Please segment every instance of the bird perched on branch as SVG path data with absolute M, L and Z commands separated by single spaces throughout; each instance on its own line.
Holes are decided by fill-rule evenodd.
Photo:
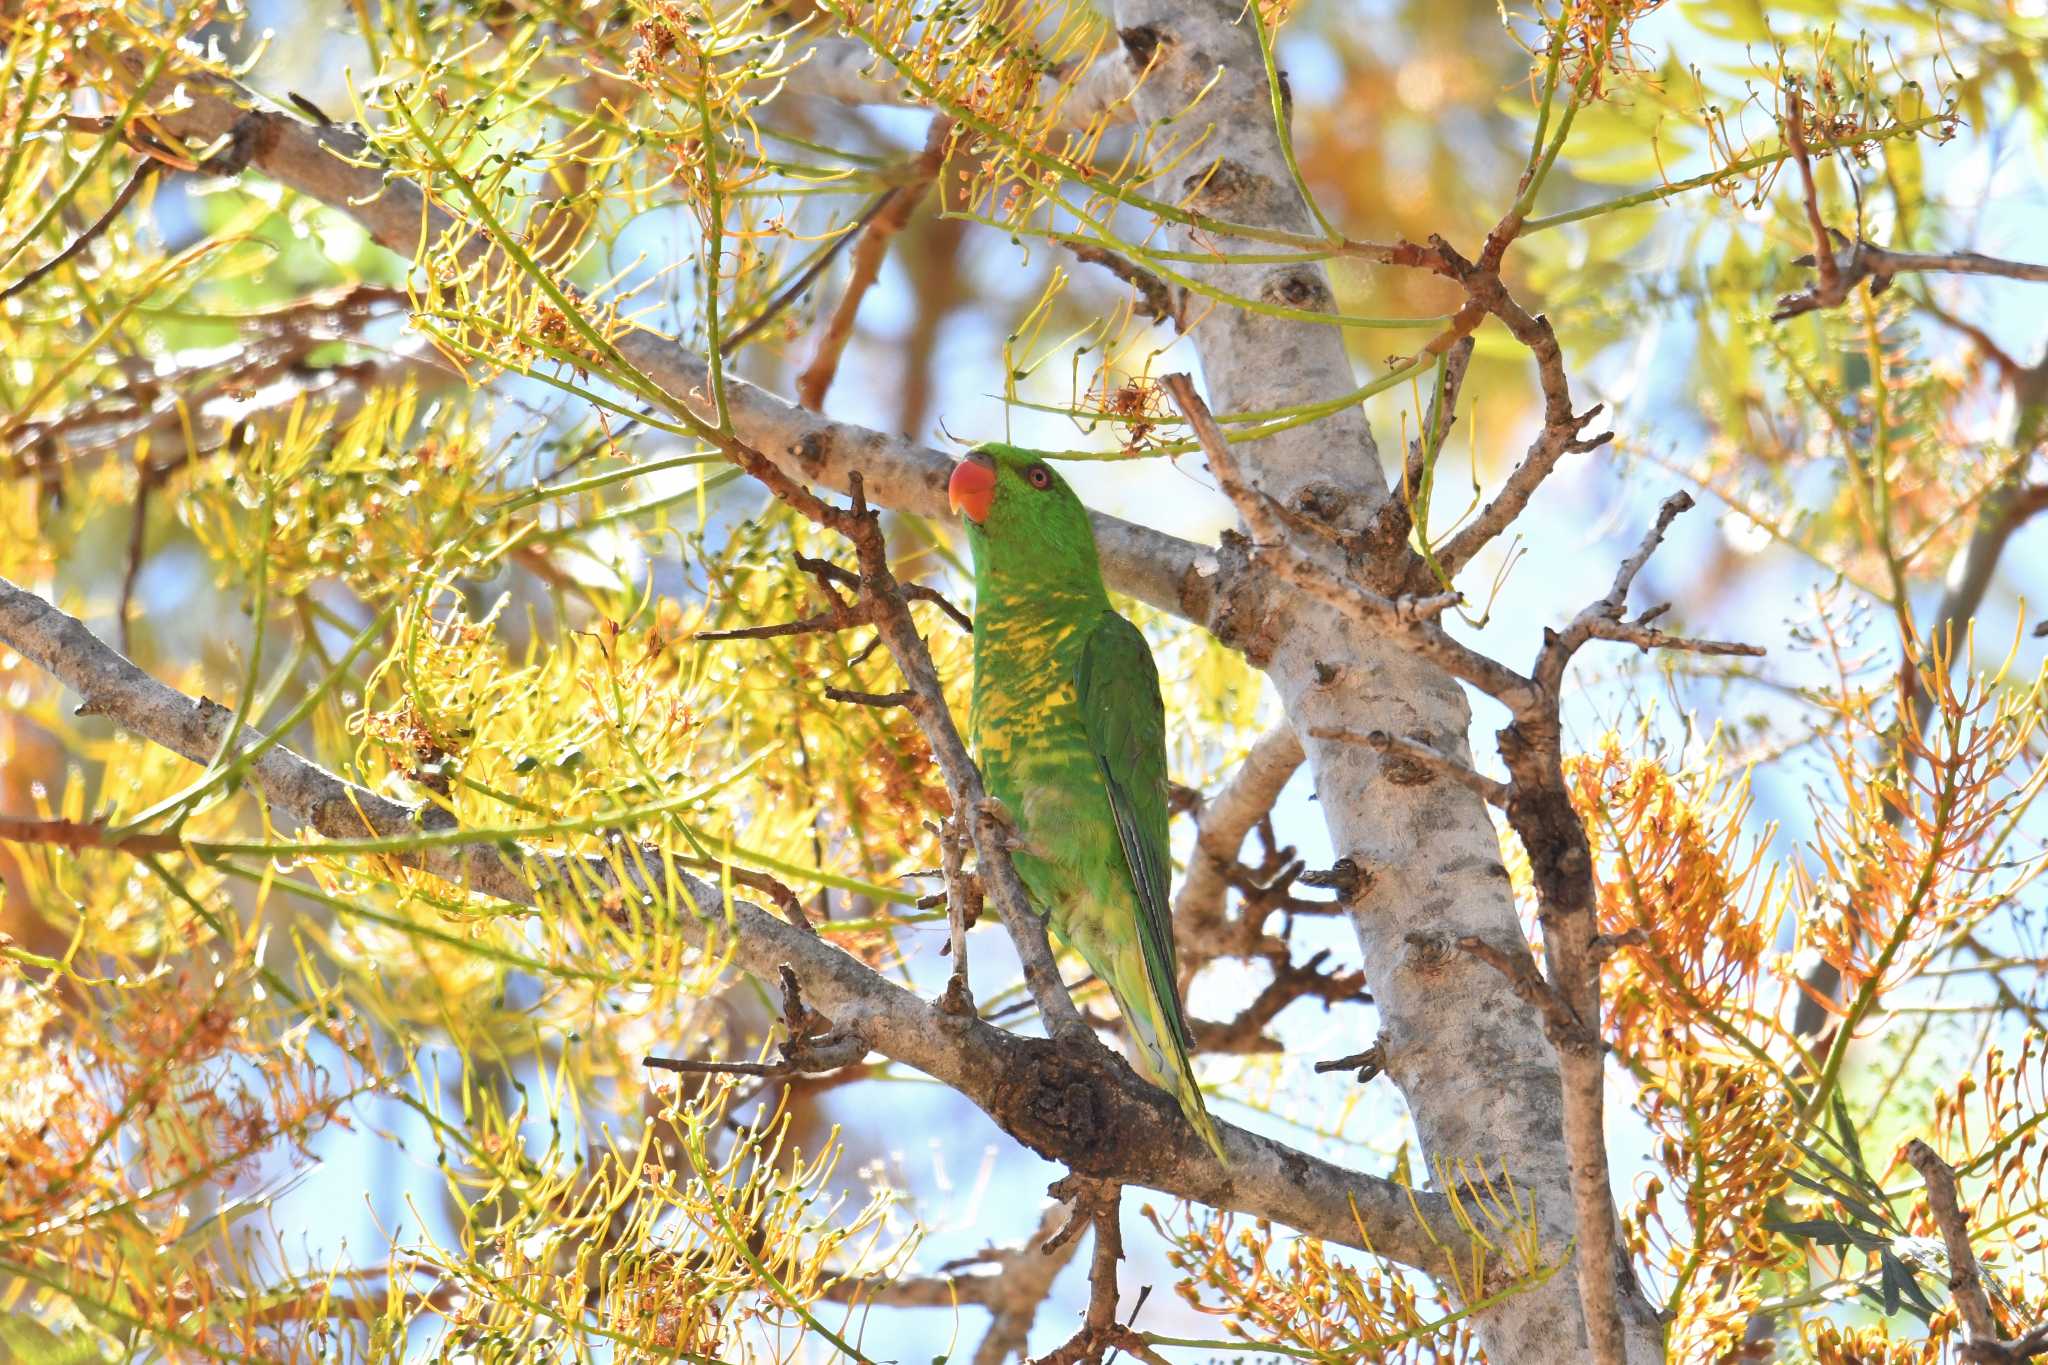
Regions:
M 989 792 L 1014 828 L 1013 857 L 1020 876 L 1060 940 L 1076 949 L 1111 990 L 1128 1025 L 1140 1071 L 1171 1094 L 1205 1142 L 1222 1158 L 1221 1144 L 1192 1072 L 1190 1032 L 1178 997 L 1175 947 L 1169 902 L 1170 864 L 1164 713 L 1155 663 L 1140 631 L 1110 606 L 1086 508 L 1038 452 L 991 443 L 957 464 L 948 487 L 952 509 L 966 518 L 977 573 L 971 732 Z

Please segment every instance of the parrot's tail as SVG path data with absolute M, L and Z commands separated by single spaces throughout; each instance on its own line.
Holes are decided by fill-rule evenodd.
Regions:
M 1167 983 L 1164 991 L 1146 990 L 1141 998 L 1129 999 L 1126 991 L 1117 987 L 1118 977 L 1109 977 L 1121 1011 L 1129 1023 L 1139 1068 L 1152 1082 L 1174 1096 L 1185 1117 L 1222 1164 L 1229 1164 L 1219 1135 L 1193 1071 L 1191 1037 L 1171 982 Z

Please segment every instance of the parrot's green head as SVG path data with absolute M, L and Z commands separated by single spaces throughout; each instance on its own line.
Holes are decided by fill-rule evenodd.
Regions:
M 982 446 L 956 465 L 948 485 L 951 509 L 965 518 L 978 573 L 1027 575 L 1046 588 L 1101 592 L 1096 546 L 1087 509 L 1041 452 L 995 443 Z

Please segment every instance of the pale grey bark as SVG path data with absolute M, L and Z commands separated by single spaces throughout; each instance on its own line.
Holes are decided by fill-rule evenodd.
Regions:
M 1527 954 L 1486 804 L 1468 788 L 1320 733 L 1386 733 L 1418 739 L 1469 766 L 1467 699 L 1452 678 L 1385 639 L 1360 632 L 1328 605 L 1296 592 L 1272 594 L 1229 639 L 1267 670 L 1304 745 L 1334 849 L 1366 875 L 1348 906 L 1380 1017 L 1385 1070 L 1407 1099 L 1424 1151 L 1439 1175 L 1461 1163 L 1508 1174 L 1537 1210 L 1548 1257 L 1566 1256 L 1575 1231 L 1558 1062 L 1535 1013 L 1509 991 L 1500 975 L 1454 947 L 1467 936 Z M 1198 98 L 1210 141 L 1181 170 L 1188 207 L 1222 220 L 1305 232 L 1314 228 L 1284 164 L 1255 35 L 1236 0 L 1118 0 L 1114 17 L 1134 65 L 1151 63 L 1152 75 L 1135 96 L 1143 122 L 1175 116 Z M 1322 401 L 1358 386 L 1338 328 L 1216 308 L 1190 331 L 1218 414 Z M 1344 530 L 1365 534 L 1389 491 L 1362 411 L 1353 409 L 1245 448 L 1251 482 L 1282 503 Z M 1588 1346 L 1574 1275 L 1567 1272 L 1480 1315 L 1478 1331 L 1496 1363 L 1584 1360 Z M 1334 311 L 1334 295 L 1320 265 L 1191 266 L 1205 284 L 1293 307 Z M 1631 1361 L 1661 1359 L 1661 1330 L 1624 1268 L 1618 1266 Z M 1386 560 L 1408 553 L 1403 545 L 1375 547 Z M 1195 235 L 1182 230 L 1173 245 L 1192 250 Z

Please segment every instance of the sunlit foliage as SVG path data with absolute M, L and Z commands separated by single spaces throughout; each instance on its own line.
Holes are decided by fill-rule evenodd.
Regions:
M 1182 459 L 1197 447 L 1155 383 L 1185 328 L 1229 307 L 1340 328 L 1361 373 L 1356 390 L 1224 420 L 1249 441 L 1369 404 L 1397 473 L 1463 313 L 1455 287 L 1398 256 L 1437 233 L 1466 249 L 1506 229 L 1504 278 L 1547 316 L 1571 365 L 1659 373 L 1599 468 L 1711 494 L 1725 519 L 1688 565 L 1681 615 L 1783 618 L 1791 647 L 1756 670 L 1675 663 L 1591 688 L 1568 781 L 1593 849 L 1607 959 L 1602 1035 L 1631 1084 L 1622 1240 L 1677 1359 L 1952 1360 L 1958 1326 L 1923 1189 L 1895 1150 L 1924 1135 L 1961 1174 L 2002 1329 L 2015 1336 L 2048 1317 L 2048 1046 L 2041 1031 L 2044 704 L 2027 620 L 1972 634 L 1992 558 L 2047 501 L 2048 369 L 2010 352 L 1941 274 L 1907 274 L 1784 319 L 1769 300 L 1809 286 L 1814 221 L 1907 251 L 1962 239 L 1981 199 L 1942 159 L 2005 138 L 2039 161 L 2048 32 L 2029 6 L 1559 2 L 1250 6 L 1309 228 L 1254 230 L 1193 208 L 1212 168 L 1200 118 L 1143 127 L 1085 72 L 1146 40 L 1061 0 L 332 4 L 294 19 L 350 44 L 344 107 L 293 95 L 295 35 L 227 0 L 23 0 L 0 15 L 0 573 L 81 616 L 152 674 L 450 829 L 550 856 L 654 857 L 786 911 L 865 965 L 920 989 L 942 974 L 945 786 L 906 707 L 859 704 L 899 685 L 872 629 L 764 631 L 834 610 L 851 578 L 848 547 L 736 476 L 728 376 L 793 382 L 815 409 L 858 353 L 875 424 L 934 440 L 942 378 L 1076 459 Z M 721 950 L 680 944 L 677 901 L 557 885 L 520 908 L 417 868 L 434 834 L 328 849 L 250 796 L 246 758 L 194 766 L 71 708 L 32 662 L 0 651 L 0 816 L 71 832 L 0 843 L 0 1345 L 22 1359 L 816 1359 L 862 1355 L 934 1212 L 841 1143 L 895 1158 L 933 1135 L 837 1131 L 847 1112 L 886 1113 L 914 1075 L 873 1059 L 817 1082 L 653 1081 L 647 1054 L 754 1061 L 777 1041 L 776 1003 Z M 1180 1307 L 1215 1331 L 1146 1333 L 1158 1353 L 1252 1350 L 1315 1361 L 1482 1359 L 1471 1314 L 1558 1272 L 1528 1246 L 1514 1177 L 1436 1153 L 1472 1236 L 1431 1277 L 1204 1208 L 1155 1215 Z M 378 246 L 350 206 L 243 171 L 234 138 L 179 138 L 180 82 L 239 80 L 348 142 L 346 161 L 417 189 L 402 253 Z M 1247 660 L 1189 625 L 1139 610 L 1167 683 L 1176 779 L 1212 791 L 1275 711 Z M 1533 408 L 1525 352 L 1483 329 L 1456 441 L 1421 470 L 1417 550 L 1455 535 Z M 1375 1104 L 1262 1054 L 1204 1070 L 1241 1107 L 1411 1176 Z M 432 1192 L 377 1244 L 306 1250 L 306 1179 Z M 1204 266 L 1292 258 L 1331 262 L 1331 306 L 1231 293 Z M 887 522 L 895 573 L 959 597 L 962 548 L 947 527 L 905 514 Z M 705 362 L 708 416 L 677 416 L 633 356 L 652 330 Z M 935 593 L 914 610 L 961 715 L 970 637 Z M 1552 531 L 1481 566 L 1505 592 L 1577 550 Z M 855 326 L 887 259 L 902 335 Z M 982 1014 L 1015 1023 L 1029 998 L 994 973 Z M 1283 964 L 1291 936 L 1334 904 L 1276 910 Z M 1275 872 L 1309 839 L 1267 829 Z M 1812 150 L 1808 191 L 1786 125 Z

